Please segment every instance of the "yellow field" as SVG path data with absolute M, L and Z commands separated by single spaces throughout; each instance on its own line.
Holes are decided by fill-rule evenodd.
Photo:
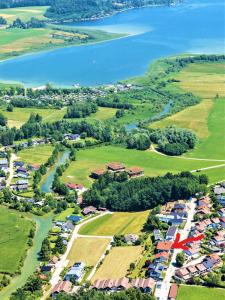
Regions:
M 68 260 L 69 258 L 69 266 L 73 265 L 76 262 L 82 261 L 83 262 L 88 266 L 93 266 L 97 263 L 101 256 L 105 251 L 108 245 L 109 245 L 110 239 L 104 238 L 79 238 L 75 240 L 67 258 Z
M 40 19 L 45 19 L 44 14 L 47 9 L 47 6 L 35 6 L 31 7 L 26 7 L 16 8 L 4 9 L 0 9 L 0 16 L 2 16 L 4 18 L 9 22 L 13 22 L 16 18 L 20 18 L 21 20 L 26 21 L 33 17 Z
M 131 233 L 136 234 L 140 233 L 146 221 L 150 211 L 144 211 L 142 212 L 137 212 L 133 213 L 127 212 L 116 212 L 112 214 L 105 215 L 83 226 L 79 232 L 80 234 L 85 235 L 93 235 L 112 236 L 116 234 L 126 234 Z
M 140 246 L 130 246 L 128 247 L 116 247 L 112 248 L 109 254 L 105 258 L 102 265 L 100 267 L 95 274 L 92 280 L 93 281 L 97 279 L 117 279 L 123 277 L 127 274 L 129 269 L 130 263 L 134 262 L 134 263 L 138 261 L 138 260 L 141 255 L 143 248 Z
M 209 132 L 207 124 L 207 121 L 208 117 L 213 105 L 213 100 L 207 99 L 208 100 L 203 100 L 200 104 L 190 107 L 184 110 L 166 118 L 160 121 L 154 123 L 149 126 L 152 128 L 162 128 L 176 124 L 177 127 L 186 128 L 193 130 L 197 135 L 200 138 L 205 138 L 208 136 Z
M 185 91 L 189 91 L 196 95 L 206 99 L 207 98 L 214 98 L 218 93 L 220 97 L 225 96 L 225 65 L 222 63 L 193 63 L 195 64 L 190 64 L 181 71 L 175 78 L 181 81 L 175 84 Z

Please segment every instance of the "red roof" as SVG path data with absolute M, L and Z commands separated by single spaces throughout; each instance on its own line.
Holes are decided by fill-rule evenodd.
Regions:
M 158 242 L 157 246 L 157 250 L 160 250 L 169 251 L 173 243 L 174 242 L 168 241 L 164 242 L 160 241 L 161 242 Z
M 169 298 L 171 298 L 176 299 L 178 290 L 178 285 L 177 284 L 173 283 L 170 288 L 169 294 Z
M 92 174 L 94 174 L 98 176 L 104 175 L 106 172 L 106 170 L 102 169 L 98 169 L 93 171 L 92 170 Z
M 69 184 L 66 184 L 69 189 L 78 190 L 76 189 L 81 190 L 85 187 L 83 185 L 79 184 L 67 183 Z
M 52 288 L 52 293 L 58 293 L 63 292 L 67 293 L 70 292 L 70 291 L 72 287 L 72 283 L 69 281 L 64 281 L 60 282 L 54 286 L 53 290 Z
M 108 168 L 114 170 L 114 171 L 124 169 L 125 167 L 122 163 L 116 162 L 112 162 L 111 164 L 110 162 L 107 166 Z
M 170 255 L 166 252 L 159 252 L 161 253 L 157 253 L 154 257 L 155 257 L 155 259 L 162 257 L 166 258 L 167 260 L 169 256 Z
M 128 173 L 137 174 L 141 173 L 145 170 L 143 168 L 137 167 L 130 167 L 132 168 L 128 168 Z

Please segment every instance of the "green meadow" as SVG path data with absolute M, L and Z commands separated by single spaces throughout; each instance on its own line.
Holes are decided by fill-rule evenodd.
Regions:
M 114 146 L 103 146 L 105 147 L 100 147 L 77 151 L 77 161 L 71 163 L 67 170 L 63 175 L 62 180 L 65 182 L 82 183 L 88 187 L 91 185 L 92 181 L 89 176 L 94 169 L 105 168 L 105 165 L 110 162 L 117 161 L 124 163 L 126 167 L 137 166 L 144 168 L 145 174 L 147 176 L 155 176 L 162 175 L 168 172 L 176 173 L 180 171 L 189 170 L 194 170 L 220 164 L 221 163 L 210 161 L 205 161 L 179 158 L 166 156 L 155 153 L 149 150 L 145 151 L 132 150 Z
M 20 151 L 17 154 L 18 159 L 28 164 L 42 164 L 46 162 L 51 155 L 54 148 L 52 145 L 42 145 L 40 146 L 33 147 L 31 148 L 27 148 Z
M 0 111 L 8 120 L 8 126 L 10 127 L 14 127 L 18 128 L 22 126 L 29 118 L 31 114 L 31 113 L 38 114 L 43 117 L 43 122 L 54 122 L 62 119 L 65 113 L 66 113 L 66 109 L 65 108 L 61 109 L 53 109 L 31 108 L 17 108 L 17 107 L 13 109 L 13 112 L 9 112 L 4 109 L 0 110 Z
M 13 22 L 16 18 L 20 18 L 23 21 L 27 21 L 32 17 L 34 17 L 38 19 L 45 19 L 44 14 L 46 12 L 47 8 L 47 6 L 33 6 L 31 7 L 23 7 L 4 9 L 0 9 L 0 16 L 1 16 L 6 19 L 9 23 Z
M 7 209 L 3 207 L 0 207 L 0 246 L 1 244 L 0 251 L 0 273 L 5 273 L 14 274 L 18 270 L 21 260 L 24 256 L 28 246 L 27 247 L 28 235 L 32 225 L 30 221 L 26 219 L 21 217 L 18 213 L 11 212 Z
M 225 289 L 211 288 L 196 286 L 187 286 L 181 285 L 179 288 L 177 298 L 175 299 L 180 300 L 214 300 L 216 299 L 221 300 L 225 300 Z

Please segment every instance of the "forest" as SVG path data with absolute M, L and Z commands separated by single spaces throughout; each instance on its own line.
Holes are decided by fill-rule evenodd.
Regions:
M 149 177 L 134 179 L 128 181 L 126 174 L 124 173 L 117 174 L 113 173 L 107 173 L 99 178 L 99 180 L 94 183 L 91 189 L 83 193 L 85 203 L 98 207 L 106 207 L 111 210 L 120 211 L 138 211 L 151 209 L 159 205 L 162 205 L 170 201 L 175 201 L 179 199 L 188 199 L 197 192 L 205 192 L 208 181 L 207 177 L 204 175 L 195 176 L 189 172 L 182 172 L 175 175 L 168 173 L 164 176 L 153 177 Z

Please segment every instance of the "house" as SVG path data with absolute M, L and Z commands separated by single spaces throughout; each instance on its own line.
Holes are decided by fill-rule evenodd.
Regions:
M 70 190 L 74 190 L 78 192 L 83 192 L 85 189 L 83 185 L 82 184 L 78 184 L 68 183 L 66 185 Z
M 125 234 L 125 239 L 126 243 L 130 244 L 134 244 L 138 241 L 139 237 L 138 235 L 132 234 L 127 234 L 126 236 Z
M 72 232 L 73 231 L 75 226 L 73 224 L 71 221 L 68 221 L 62 225 L 62 230 L 66 232 Z
M 181 203 L 176 203 L 173 208 L 172 211 L 173 211 L 177 213 L 184 212 L 186 209 L 186 205 Z
M 92 206 L 87 206 L 89 207 L 86 207 L 82 210 L 82 214 L 86 216 L 87 215 L 91 214 L 95 214 L 97 211 L 96 207 Z
M 27 169 L 24 167 L 19 167 L 16 169 L 16 173 L 27 173 Z
M 52 298 L 56 298 L 56 296 L 60 293 L 64 292 L 65 293 L 69 293 L 71 291 L 72 287 L 72 283 L 69 281 L 64 281 L 57 283 L 53 288 L 51 292 L 51 294 Z
M 163 272 L 167 267 L 164 265 L 160 263 L 156 264 L 155 263 L 155 268 L 153 269 L 149 268 L 148 271 L 148 275 L 151 277 L 156 279 L 157 280 L 162 280 L 163 278 Z
M 1 159 L 0 160 L 0 169 L 7 169 L 8 167 L 8 162 L 7 158 L 3 158 Z
M 159 263 L 160 261 L 160 263 L 167 262 L 169 258 L 169 253 L 167 252 L 161 252 L 156 254 L 155 253 L 154 259 L 155 263 Z
M 29 189 L 28 188 L 28 180 L 24 180 L 26 179 L 22 180 L 18 180 L 16 183 L 17 189 L 20 191 Z
M 166 252 L 170 251 L 171 247 L 173 243 L 174 242 L 168 241 L 164 241 L 166 242 L 161 241 L 159 242 L 158 243 L 156 248 L 158 252 Z
M 94 179 L 98 179 L 107 172 L 105 171 L 107 170 L 102 169 L 98 169 L 91 172 L 91 177 Z
M 160 220 L 161 221 L 172 224 L 173 225 L 178 225 L 183 224 L 181 223 L 187 219 L 186 214 L 187 213 L 177 213 L 173 212 L 169 214 L 159 214 L 157 215 Z
M 55 266 L 51 265 L 47 264 L 49 265 L 43 265 L 41 268 L 41 272 L 53 272 L 54 267 Z
M 154 237 L 154 241 L 162 241 L 163 239 L 161 233 L 162 232 L 158 229 L 155 229 L 153 232 Z
M 168 300 L 175 300 L 177 296 L 178 290 L 178 285 L 174 283 L 172 283 L 172 284 L 169 291 Z
M 57 256 L 53 256 L 50 260 L 48 264 L 48 265 L 52 266 L 50 265 L 54 266 L 55 266 L 55 265 L 59 260 Z
M 125 167 L 122 163 L 116 162 L 112 162 L 111 164 L 110 162 L 107 166 L 107 168 L 109 171 L 117 173 L 118 172 L 123 172 L 125 171 Z
M 225 207 L 225 195 L 219 195 L 218 197 L 217 195 L 218 201 L 223 207 Z
M 23 167 L 24 166 L 24 162 L 20 161 L 14 161 L 14 166 L 17 167 Z
M 219 213 L 221 217 L 225 217 L 225 208 L 223 208 L 219 210 L 218 213 Z
M 129 279 L 124 277 L 124 278 L 117 279 L 111 280 L 113 279 L 99 280 L 95 280 L 93 285 L 92 286 L 93 289 L 100 290 L 116 291 L 125 290 L 131 287 L 131 284 L 129 283 Z
M 225 217 L 220 219 L 220 223 L 223 228 L 225 228 Z
M 144 169 L 143 169 L 139 167 L 132 167 L 128 169 L 127 168 L 127 173 L 130 178 L 143 176 L 144 174 Z
M 217 195 L 225 194 L 225 185 L 224 187 L 222 182 L 220 185 L 216 185 L 214 188 L 214 194 Z
M 40 165 L 38 164 L 30 164 L 28 167 L 28 169 L 32 171 L 36 171 L 40 169 Z
M 177 227 L 175 226 L 170 226 L 167 231 L 166 235 L 166 239 L 167 241 L 171 241 L 175 240 L 177 232 Z
M 135 278 L 137 279 L 132 279 L 131 283 L 131 287 L 134 288 L 138 289 L 145 293 L 152 293 L 154 290 L 156 283 L 154 279 L 150 278 L 146 279 L 140 278 Z
M 81 216 L 71 215 L 67 217 L 67 220 L 73 222 L 73 223 L 77 223 L 83 219 Z
M 175 277 L 183 281 L 186 281 L 190 279 L 190 272 L 186 269 L 188 268 L 183 267 L 185 268 L 181 268 L 175 271 Z
M 184 250 L 185 255 L 187 256 L 188 260 L 197 258 L 199 256 L 199 252 L 200 248 L 198 244 L 190 244 L 189 248 L 188 250 Z
M 71 279 L 76 281 L 79 282 L 80 282 L 83 277 L 83 276 L 85 272 L 85 264 L 82 262 L 77 262 L 77 264 L 76 262 L 65 276 L 65 280 L 71 281 Z

